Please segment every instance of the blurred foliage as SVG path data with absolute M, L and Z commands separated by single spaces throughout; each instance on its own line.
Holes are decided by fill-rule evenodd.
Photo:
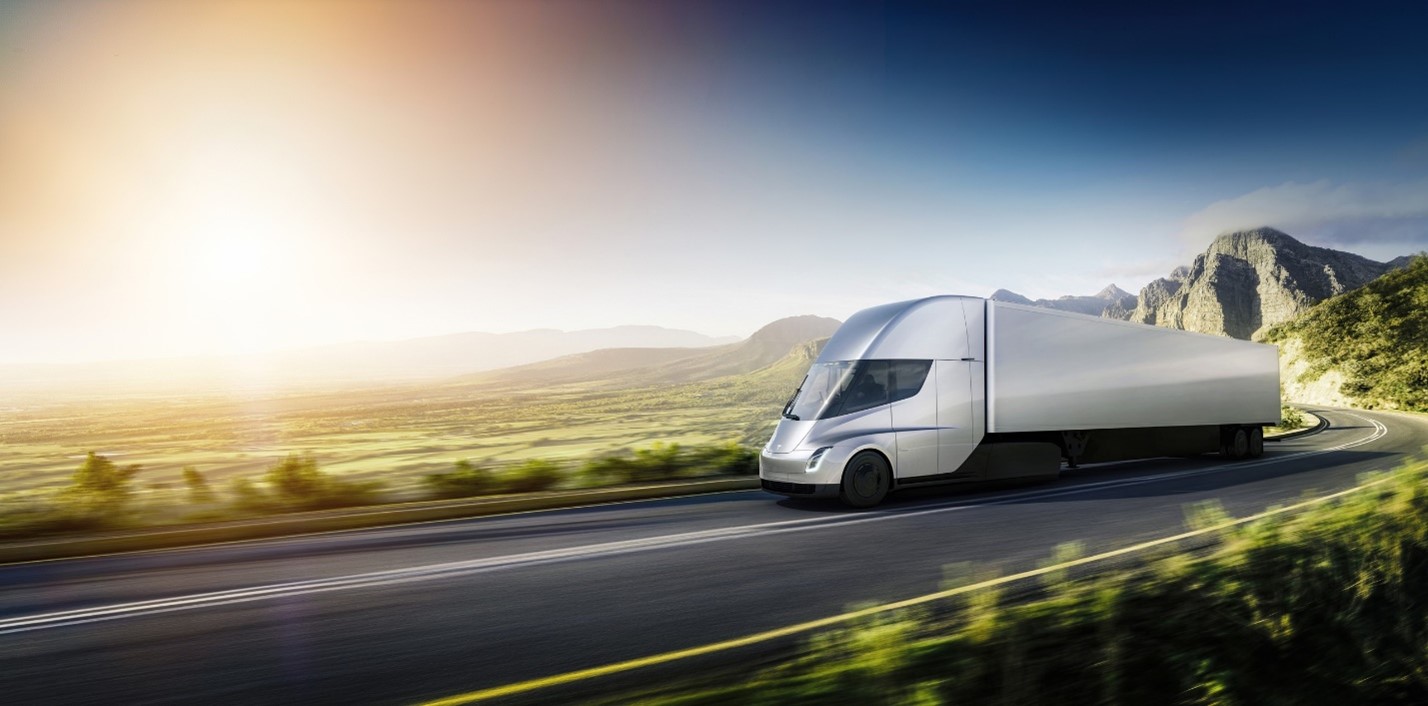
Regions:
M 1415 462 L 1379 479 L 1384 482 L 1338 501 L 1217 531 L 1220 542 L 1201 558 L 1172 555 L 1086 578 L 1054 581 L 1033 597 L 1016 600 L 981 590 L 939 617 L 906 613 L 876 616 L 844 629 L 814 636 L 800 658 L 736 682 L 658 695 L 659 704 L 745 704 L 1265 704 L 1428 703 L 1428 615 L 1422 598 L 1428 595 L 1428 462 Z M 1214 527 L 1225 520 L 1219 507 L 1205 504 L 1187 510 L 1194 525 Z
M 456 462 L 451 471 L 426 475 L 422 481 L 431 494 L 440 498 L 469 497 L 500 493 L 539 492 L 574 483 L 586 487 L 653 482 L 714 475 L 752 475 L 758 472 L 758 453 L 734 442 L 715 445 L 687 446 L 675 443 L 656 443 L 650 446 L 623 450 L 586 461 L 576 472 L 566 465 L 550 460 L 534 459 L 503 469 L 493 469 L 464 459 Z
M 191 503 L 198 504 L 205 504 L 215 502 L 216 498 L 214 492 L 204 476 L 194 466 L 185 466 L 182 471 L 182 477 L 188 492 L 188 498 Z
M 561 466 L 553 462 L 540 459 L 531 459 L 506 472 L 502 478 L 500 487 L 503 492 L 517 493 L 545 491 L 554 488 L 564 480 L 566 475 Z
M 619 483 L 637 483 L 676 479 L 711 474 L 749 475 L 758 473 L 758 453 L 751 449 L 731 442 L 720 445 L 695 447 L 657 443 L 649 447 L 609 455 L 586 462 L 581 472 L 587 481 L 598 484 Z
M 496 484 L 490 470 L 482 466 L 477 466 L 467 459 L 462 459 L 455 462 L 453 471 L 429 474 L 423 477 L 424 483 L 434 496 L 441 498 L 453 498 L 485 495 L 496 491 Z
M 348 507 L 372 504 L 381 501 L 377 493 L 382 486 L 379 482 L 345 480 L 320 470 L 312 453 L 290 454 L 281 461 L 269 467 L 263 477 L 265 490 L 246 479 L 236 479 L 230 487 L 235 497 L 235 504 L 245 509 L 264 511 L 309 510 Z
M 1345 378 L 1340 391 L 1366 407 L 1428 410 L 1428 256 L 1418 255 L 1404 268 L 1384 275 L 1360 288 L 1320 303 L 1295 320 L 1269 329 L 1265 340 L 1279 343 L 1295 337 L 1303 342 L 1303 354 L 1310 366 L 1302 377 L 1304 382 L 1312 382 L 1331 369 L 1341 371 Z
M 137 464 L 119 466 L 107 457 L 90 451 L 72 475 L 68 486 L 57 492 L 34 495 L 19 501 L 7 499 L 0 515 L 0 536 L 25 536 L 70 531 L 89 531 L 115 528 L 124 525 L 129 519 L 129 505 L 132 498 L 134 478 L 143 468 Z

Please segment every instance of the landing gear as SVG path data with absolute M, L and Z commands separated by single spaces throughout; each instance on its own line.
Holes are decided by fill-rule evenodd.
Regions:
M 1090 435 L 1088 431 L 1066 431 L 1061 432 L 1063 455 L 1067 462 L 1067 467 L 1071 469 L 1078 468 L 1079 460 L 1086 450 Z

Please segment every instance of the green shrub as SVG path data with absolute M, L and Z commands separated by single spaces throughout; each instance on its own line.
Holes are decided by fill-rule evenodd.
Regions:
M 720 445 L 698 448 L 690 452 L 690 464 L 693 469 L 720 474 L 739 475 L 756 475 L 759 470 L 759 455 L 757 451 L 733 442 Z
M 443 498 L 454 498 L 484 495 L 497 491 L 497 484 L 489 469 L 474 464 L 466 459 L 455 461 L 453 470 L 448 472 L 429 474 L 423 478 L 423 482 L 435 496 Z
M 60 491 L 18 500 L 8 500 L 0 506 L 0 536 L 22 536 L 77 531 L 94 531 L 123 526 L 129 519 L 128 507 L 132 496 L 134 478 L 143 468 L 138 464 L 119 466 L 103 455 L 90 451 L 72 475 L 70 485 Z
M 269 491 L 265 492 L 246 479 L 235 480 L 232 486 L 235 504 L 244 509 L 266 511 L 325 509 L 373 504 L 379 500 L 377 492 L 381 487 L 380 483 L 342 480 L 320 470 L 314 457 L 308 453 L 301 455 L 292 454 L 268 468 L 263 477 Z
M 1280 515 L 1217 532 L 1220 544 L 1199 559 L 1176 554 L 1150 560 L 1138 568 L 1114 570 L 1079 580 L 1051 581 L 1038 596 L 1019 600 L 985 592 L 966 595 L 963 607 L 937 617 L 908 613 L 874 616 L 845 629 L 813 636 L 803 656 L 742 681 L 660 698 L 659 703 L 821 704 L 826 703 L 1269 704 L 1428 703 L 1428 613 L 1422 606 L 1428 591 L 1428 462 L 1404 466 L 1384 482 L 1332 504 L 1320 504 L 1295 516 Z M 1190 514 L 1209 520 L 1215 511 L 1201 507 Z
M 205 477 L 194 466 L 185 466 L 182 471 L 183 481 L 188 491 L 190 502 L 197 504 L 207 504 L 215 501 L 215 496 Z
M 564 473 L 561 466 L 551 461 L 531 459 L 506 472 L 501 480 L 501 488 L 504 492 L 515 493 L 538 492 L 552 489 L 564 479 Z
M 1281 421 L 1278 427 L 1285 430 L 1294 430 L 1306 426 L 1306 420 L 1305 416 L 1299 409 L 1284 404 L 1281 409 Z
M 142 469 L 138 464 L 119 467 L 106 457 L 91 451 L 73 475 L 69 492 L 109 497 L 116 500 L 127 499 L 131 491 L 133 477 Z
M 656 443 L 651 446 L 618 453 L 588 461 L 581 471 L 588 481 L 595 484 L 649 482 L 715 474 L 756 474 L 758 469 L 758 456 L 756 452 L 735 443 L 691 448 L 675 444 Z

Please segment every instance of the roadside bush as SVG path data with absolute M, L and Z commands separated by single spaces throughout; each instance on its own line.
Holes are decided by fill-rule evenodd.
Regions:
M 310 453 L 301 455 L 291 454 L 281 461 L 269 467 L 262 478 L 269 490 L 265 492 L 245 479 L 236 480 L 232 487 L 237 505 L 245 509 L 268 511 L 324 509 L 372 504 L 378 501 L 377 491 L 382 487 L 380 483 L 342 480 L 320 470 L 314 457 Z
M 729 442 L 721 445 L 693 449 L 690 454 L 691 465 L 696 469 L 703 469 L 714 473 L 736 475 L 757 475 L 759 468 L 759 455 L 757 451 L 733 442 Z
M 183 480 L 188 492 L 190 502 L 197 504 L 205 504 L 214 502 L 216 498 L 214 493 L 204 476 L 194 466 L 185 466 L 182 471 Z
M 649 482 L 715 474 L 757 474 L 758 457 L 756 452 L 734 443 L 712 446 L 687 448 L 678 444 L 657 443 L 650 446 L 590 460 L 581 470 L 588 482 L 596 484 Z
M 0 506 L 0 536 L 21 536 L 72 531 L 89 531 L 107 529 L 120 526 L 126 521 L 135 477 L 143 468 L 137 464 L 119 466 L 107 457 L 90 451 L 72 475 L 70 485 L 57 492 L 28 496 L 22 500 L 7 498 Z
M 803 656 L 745 680 L 658 698 L 660 703 L 822 704 L 827 703 L 1267 704 L 1428 703 L 1428 672 L 1423 669 L 1428 623 L 1422 597 L 1428 594 L 1428 463 L 1418 462 L 1395 471 L 1392 477 L 1333 504 L 1321 504 L 1294 516 L 1277 516 L 1219 531 L 1220 543 L 1202 559 L 1170 554 L 1131 569 L 1111 570 L 1085 579 L 1052 581 L 1036 597 L 1016 599 L 985 591 L 964 596 L 962 606 L 938 617 L 908 612 L 870 617 L 845 629 L 813 636 Z
M 466 458 L 455 462 L 453 470 L 447 472 L 428 474 L 423 478 L 423 482 L 434 495 L 440 498 L 454 498 L 484 495 L 497 491 L 497 484 L 489 469 L 474 464 Z
M 1281 421 L 1277 428 L 1285 430 L 1293 430 L 1301 428 L 1306 425 L 1305 416 L 1299 409 L 1286 405 L 1281 407 Z
M 560 465 L 547 460 L 531 459 L 506 472 L 501 479 L 501 490 L 510 493 L 540 492 L 554 488 L 563 480 L 565 475 Z

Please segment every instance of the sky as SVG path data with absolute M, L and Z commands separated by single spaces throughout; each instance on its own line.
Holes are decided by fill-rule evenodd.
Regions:
M 1380 3 L 683 2 L 588 0 L 342 2 L 113 2 L 9 0 L 0 6 L 0 364 L 249 352 L 354 340 L 387 340 L 446 333 L 647 324 L 742 336 L 783 315 L 847 316 L 862 307 L 936 293 L 986 294 L 1003 287 L 1035 298 L 1092 293 L 1112 282 L 1131 292 L 1193 258 L 1219 232 L 1270 224 L 1305 241 L 1385 260 L 1428 247 L 1428 4 Z

